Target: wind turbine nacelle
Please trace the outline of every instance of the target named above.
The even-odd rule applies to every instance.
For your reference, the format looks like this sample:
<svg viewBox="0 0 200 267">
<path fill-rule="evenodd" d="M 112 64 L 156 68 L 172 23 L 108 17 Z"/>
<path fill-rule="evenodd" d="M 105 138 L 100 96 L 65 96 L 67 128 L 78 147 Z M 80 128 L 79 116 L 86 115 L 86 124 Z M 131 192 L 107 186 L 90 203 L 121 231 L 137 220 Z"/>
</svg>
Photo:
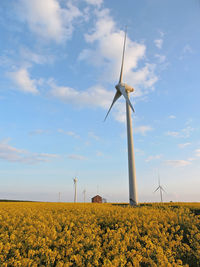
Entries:
<svg viewBox="0 0 200 267">
<path fill-rule="evenodd" d="M 124 85 L 126 92 L 133 92 L 134 90 L 134 88 L 130 86 L 129 85 L 124 83 Z"/>
<path fill-rule="evenodd" d="M 118 89 L 118 86 L 123 86 L 125 88 L 126 92 L 128 92 L 129 93 L 134 91 L 134 88 L 125 83 L 120 83 L 122 84 L 118 84 L 114 87 L 117 89 Z"/>
</svg>

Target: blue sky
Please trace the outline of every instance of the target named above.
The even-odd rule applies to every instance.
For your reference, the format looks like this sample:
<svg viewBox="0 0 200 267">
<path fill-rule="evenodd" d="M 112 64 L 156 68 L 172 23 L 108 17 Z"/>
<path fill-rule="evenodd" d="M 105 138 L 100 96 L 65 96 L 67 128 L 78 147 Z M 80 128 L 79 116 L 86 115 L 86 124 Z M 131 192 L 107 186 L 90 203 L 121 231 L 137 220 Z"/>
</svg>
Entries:
<svg viewBox="0 0 200 267">
<path fill-rule="evenodd" d="M 83 190 L 86 189 L 87 202 L 96 192 L 111 201 L 117 202 L 128 201 L 128 177 L 125 111 L 125 103 L 122 98 L 116 103 L 104 124 L 103 120 L 115 94 L 115 86 L 119 78 L 125 24 L 128 26 L 128 33 L 125 59 L 124 80 L 135 88 L 135 92 L 130 96 L 136 112 L 132 116 L 133 124 L 138 192 L 140 202 L 159 201 L 159 194 L 152 192 L 157 188 L 159 172 L 162 186 L 167 192 L 164 196 L 164 201 L 200 201 L 200 119 L 199 115 L 200 83 L 200 34 L 200 4 L 198 0 L 163 0 L 121 1 L 111 0 L 107 1 L 99 0 L 9 0 L 1 0 L 0 11 L 0 183 L 0 198 L 10 198 L 51 201 L 57 201 L 59 191 L 62 201 L 73 201 L 73 177 L 78 176 L 78 201 L 83 201 Z"/>
</svg>

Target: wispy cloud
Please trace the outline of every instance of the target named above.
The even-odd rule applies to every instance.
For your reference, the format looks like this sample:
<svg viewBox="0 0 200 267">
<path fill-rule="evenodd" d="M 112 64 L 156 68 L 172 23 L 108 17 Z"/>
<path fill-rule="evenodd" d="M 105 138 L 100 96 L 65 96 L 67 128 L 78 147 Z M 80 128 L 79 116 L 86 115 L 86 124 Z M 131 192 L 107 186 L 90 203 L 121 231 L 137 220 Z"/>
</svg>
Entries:
<svg viewBox="0 0 200 267">
<path fill-rule="evenodd" d="M 166 132 L 166 135 L 170 136 L 175 137 L 187 138 L 190 137 L 191 134 L 194 130 L 194 128 L 188 125 L 189 126 L 187 126 L 179 131 L 170 131 Z"/>
<path fill-rule="evenodd" d="M 155 40 L 154 41 L 154 42 L 157 48 L 161 49 L 163 44 L 163 39 L 157 39 Z"/>
<path fill-rule="evenodd" d="M 88 132 L 88 136 L 91 138 L 96 140 L 97 141 L 101 140 L 100 139 L 99 136 L 97 136 L 94 132 L 90 131 L 92 132 Z"/>
<path fill-rule="evenodd" d="M 19 0 L 18 7 L 21 19 L 23 19 L 28 25 L 31 31 L 35 33 L 39 36 L 48 40 L 52 40 L 58 42 L 65 40 L 70 38 L 72 34 L 74 26 L 74 20 L 82 16 L 81 12 L 76 6 L 72 4 L 72 0 L 67 2 L 61 6 L 60 1 L 56 0 L 28 0 L 30 1 L 24 0 Z"/>
<path fill-rule="evenodd" d="M 19 149 L 8 144 L 8 143 L 7 139 L 6 141 L 1 141 L 0 144 L 0 159 L 3 160 L 10 162 L 15 162 L 29 164 L 34 164 L 42 162 L 47 162 L 51 160 L 59 157 L 60 156 L 56 154 L 42 153 L 33 153 L 23 149 Z"/>
<path fill-rule="evenodd" d="M 182 129 L 181 133 L 182 131 L 182 137 L 186 137 L 184 138 L 190 137 L 191 134 L 194 130 L 194 128 L 188 125 L 188 126 L 183 129 Z"/>
<path fill-rule="evenodd" d="M 15 71 L 11 72 L 10 72 L 7 74 L 17 86 L 17 89 L 23 92 L 28 93 L 34 94 L 38 94 L 39 92 L 37 88 L 38 81 L 34 79 L 31 79 L 30 75 L 27 68 L 21 68 Z"/>
<path fill-rule="evenodd" d="M 155 54 L 155 57 L 158 59 L 159 63 L 164 63 L 166 60 L 166 56 L 161 54 Z"/>
<path fill-rule="evenodd" d="M 186 56 L 194 53 L 194 51 L 190 45 L 188 44 L 186 44 L 183 48 L 181 52 L 181 54 L 179 58 L 181 60 L 183 60 Z"/>
<path fill-rule="evenodd" d="M 170 165 L 174 167 L 183 167 L 191 164 L 192 163 L 188 160 L 167 160 L 164 162 L 168 165 Z"/>
<path fill-rule="evenodd" d="M 179 137 L 180 133 L 175 131 L 168 131 L 166 134 L 166 135 L 174 137 Z"/>
<path fill-rule="evenodd" d="M 145 125 L 140 125 L 142 126 L 135 127 L 134 132 L 138 134 L 140 134 L 144 136 L 145 136 L 147 132 L 153 131 L 153 128 L 151 126 Z"/>
<path fill-rule="evenodd" d="M 26 47 L 22 47 L 20 50 L 20 55 L 21 57 L 24 61 L 33 63 L 38 64 L 52 63 L 54 60 L 54 56 L 52 55 L 47 55 L 43 53 L 44 54 L 33 52 L 35 51 L 32 51 Z"/>
<path fill-rule="evenodd" d="M 29 131 L 29 135 L 41 135 L 47 133 L 48 131 L 41 129 L 37 129 L 35 130 L 34 130 L 30 132 Z"/>
<path fill-rule="evenodd" d="M 176 119 L 176 116 L 175 115 L 171 115 L 167 118 L 172 119 Z"/>
<path fill-rule="evenodd" d="M 200 149 L 196 149 L 195 152 L 196 156 L 199 157 L 200 157 Z"/>
<path fill-rule="evenodd" d="M 147 157 L 148 158 L 144 161 L 149 162 L 153 160 L 157 160 L 161 159 L 162 155 L 154 155 Z"/>
<path fill-rule="evenodd" d="M 80 136 L 74 132 L 72 131 L 65 131 L 62 129 L 58 129 L 58 132 L 61 133 L 62 133 L 75 138 L 80 138 Z"/>
<path fill-rule="evenodd" d="M 184 46 L 183 51 L 184 55 L 186 53 L 193 53 L 193 51 L 192 47 L 188 44 Z"/>
<path fill-rule="evenodd" d="M 181 149 L 186 147 L 190 145 L 192 143 L 187 142 L 189 143 L 178 144 L 178 147 L 181 148 Z"/>
<path fill-rule="evenodd" d="M 71 154 L 67 156 L 69 157 L 67 158 L 74 160 L 80 160 L 80 161 L 88 159 L 86 157 L 81 155 L 75 154 Z"/>
<path fill-rule="evenodd" d="M 85 0 L 85 2 L 91 5 L 98 6 L 100 6 L 103 2 L 103 0 Z"/>
<path fill-rule="evenodd" d="M 97 151 L 96 154 L 96 156 L 101 157 L 105 156 L 104 155 L 101 151 Z"/>
</svg>

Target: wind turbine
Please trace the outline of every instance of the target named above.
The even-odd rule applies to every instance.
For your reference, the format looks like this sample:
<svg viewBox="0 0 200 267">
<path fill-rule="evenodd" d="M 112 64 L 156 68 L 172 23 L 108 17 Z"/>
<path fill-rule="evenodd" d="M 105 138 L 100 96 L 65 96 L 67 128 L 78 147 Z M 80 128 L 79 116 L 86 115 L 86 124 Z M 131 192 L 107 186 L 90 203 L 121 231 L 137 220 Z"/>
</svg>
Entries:
<svg viewBox="0 0 200 267">
<path fill-rule="evenodd" d="M 163 201 L 162 192 L 166 192 L 165 191 L 161 185 L 160 184 L 160 178 L 158 175 L 158 182 L 159 186 L 157 188 L 154 192 L 154 193 L 159 190 L 160 190 L 160 192 L 161 204 Z"/>
<path fill-rule="evenodd" d="M 74 203 L 78 202 L 77 201 L 77 183 L 78 179 L 76 177 L 73 179 L 74 185 L 74 191 L 75 189 L 74 194 Z"/>
<path fill-rule="evenodd" d="M 84 204 L 86 201 L 86 189 L 84 189 L 83 192 L 84 200 Z"/>
<path fill-rule="evenodd" d="M 131 108 L 134 113 L 134 109 L 129 99 L 129 93 L 133 92 L 134 88 L 125 83 L 123 83 L 123 75 L 124 59 L 125 51 L 126 39 L 127 31 L 126 29 L 125 33 L 123 49 L 120 76 L 118 84 L 115 86 L 116 90 L 116 94 L 115 95 L 112 103 L 108 111 L 104 120 L 105 121 L 112 107 L 117 100 L 123 95 L 126 101 L 126 111 L 127 131 L 127 136 L 128 154 L 128 158 L 129 178 L 129 202 L 131 206 L 136 206 L 138 203 L 137 193 L 136 176 L 135 168 L 134 149 L 133 136 L 132 129 L 131 110 Z"/>
</svg>

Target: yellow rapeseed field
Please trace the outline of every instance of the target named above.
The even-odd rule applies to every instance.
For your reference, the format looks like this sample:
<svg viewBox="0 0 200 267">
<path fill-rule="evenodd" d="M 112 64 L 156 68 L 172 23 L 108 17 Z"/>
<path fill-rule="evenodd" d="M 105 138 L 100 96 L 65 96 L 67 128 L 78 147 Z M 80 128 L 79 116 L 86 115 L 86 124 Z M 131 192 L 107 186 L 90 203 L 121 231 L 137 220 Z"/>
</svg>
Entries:
<svg viewBox="0 0 200 267">
<path fill-rule="evenodd" d="M 124 206 L 108 204 L 79 204 L 57 203 L 30 203 L 26 202 L 12 203 L 0 202 L 0 266 L 98 266 L 200 266 L 200 217 L 196 211 L 200 210 L 200 204 L 193 204 L 145 205 L 135 208 Z"/>
</svg>

